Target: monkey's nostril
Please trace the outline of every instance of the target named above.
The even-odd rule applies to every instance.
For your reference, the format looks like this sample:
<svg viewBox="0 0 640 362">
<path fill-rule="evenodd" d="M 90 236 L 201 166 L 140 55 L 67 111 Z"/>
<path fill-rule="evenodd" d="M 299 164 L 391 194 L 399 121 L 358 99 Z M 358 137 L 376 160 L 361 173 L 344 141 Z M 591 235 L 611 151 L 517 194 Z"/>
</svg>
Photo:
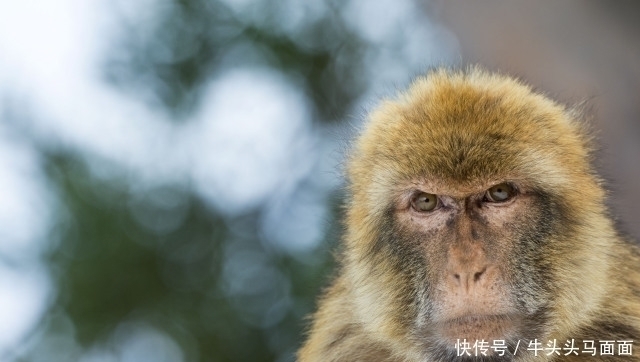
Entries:
<svg viewBox="0 0 640 362">
<path fill-rule="evenodd" d="M 474 282 L 480 281 L 479 280 L 482 274 L 486 271 L 486 267 L 484 268 L 479 272 L 476 272 L 474 275 Z"/>
<path fill-rule="evenodd" d="M 460 280 L 460 275 L 458 274 L 454 274 L 454 277 L 457 279 L 455 280 Z"/>
</svg>

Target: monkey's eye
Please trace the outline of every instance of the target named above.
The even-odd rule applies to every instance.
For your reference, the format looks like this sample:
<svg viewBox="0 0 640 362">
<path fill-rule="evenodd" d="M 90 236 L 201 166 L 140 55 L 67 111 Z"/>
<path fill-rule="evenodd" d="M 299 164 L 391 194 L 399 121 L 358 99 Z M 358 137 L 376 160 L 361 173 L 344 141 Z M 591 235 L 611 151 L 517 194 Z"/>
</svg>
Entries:
<svg viewBox="0 0 640 362">
<path fill-rule="evenodd" d="M 495 203 L 503 202 L 508 200 L 514 196 L 516 192 L 513 186 L 507 183 L 502 183 L 492 187 L 486 192 L 485 197 L 485 201 L 492 202 L 497 202 Z"/>
<path fill-rule="evenodd" d="M 423 192 L 420 192 L 414 196 L 411 202 L 411 205 L 413 209 L 419 212 L 426 212 L 433 211 L 438 205 L 438 199 L 436 195 Z"/>
</svg>

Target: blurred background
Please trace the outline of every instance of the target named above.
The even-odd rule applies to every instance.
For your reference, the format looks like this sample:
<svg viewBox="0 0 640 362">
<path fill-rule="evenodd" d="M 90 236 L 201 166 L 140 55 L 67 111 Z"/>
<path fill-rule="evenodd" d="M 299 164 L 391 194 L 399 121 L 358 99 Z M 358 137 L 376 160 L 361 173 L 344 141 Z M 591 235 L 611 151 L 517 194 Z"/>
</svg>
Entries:
<svg viewBox="0 0 640 362">
<path fill-rule="evenodd" d="M 517 1 L 319 0 L 192 0 L 30 1 L 0 2 L 0 361 L 127 361 L 292 361 L 318 294 L 329 280 L 334 263 L 332 252 L 341 234 L 342 162 L 344 151 L 368 110 L 378 99 L 405 87 L 413 77 L 436 65 L 464 66 L 473 63 L 519 76 L 553 97 L 569 104 L 587 100 L 601 148 L 597 165 L 609 182 L 612 208 L 625 232 L 640 237 L 640 5 L 635 1 Z"/>
</svg>

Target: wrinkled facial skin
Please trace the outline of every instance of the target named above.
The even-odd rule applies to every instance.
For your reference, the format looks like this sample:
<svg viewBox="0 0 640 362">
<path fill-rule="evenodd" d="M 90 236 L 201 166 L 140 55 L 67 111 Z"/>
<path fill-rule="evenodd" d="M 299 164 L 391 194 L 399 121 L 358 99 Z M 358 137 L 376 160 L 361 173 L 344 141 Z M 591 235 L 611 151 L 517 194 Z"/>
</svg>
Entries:
<svg viewBox="0 0 640 362">
<path fill-rule="evenodd" d="M 517 181 L 508 181 L 514 187 L 512 197 L 502 202 L 495 202 L 487 198 L 487 190 L 499 183 L 479 185 L 465 190 L 452 188 L 445 182 L 438 183 L 419 181 L 401 187 L 387 214 L 388 232 L 381 235 L 375 247 L 386 255 L 390 255 L 396 271 L 415 288 L 415 300 L 410 302 L 416 306 L 412 333 L 417 343 L 422 344 L 432 359 L 450 360 L 456 356 L 455 341 L 466 339 L 472 345 L 477 340 L 505 340 L 512 351 L 519 339 L 523 343 L 536 338 L 541 339 L 541 327 L 547 318 L 547 302 L 552 292 L 552 275 L 544 257 L 549 237 L 557 224 L 559 208 L 550 201 L 550 197 Z M 429 211 L 416 210 L 411 201 L 421 193 L 435 194 L 438 199 L 438 207 Z M 484 360 L 506 360 L 509 356 L 497 357 L 490 348 Z"/>
</svg>

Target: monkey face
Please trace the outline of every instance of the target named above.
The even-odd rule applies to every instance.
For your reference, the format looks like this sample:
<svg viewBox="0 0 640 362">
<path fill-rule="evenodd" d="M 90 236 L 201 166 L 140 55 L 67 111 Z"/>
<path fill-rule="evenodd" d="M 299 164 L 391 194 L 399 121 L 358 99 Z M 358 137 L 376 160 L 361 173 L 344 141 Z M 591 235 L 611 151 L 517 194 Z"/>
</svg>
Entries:
<svg viewBox="0 0 640 362">
<path fill-rule="evenodd" d="M 416 338 L 429 340 L 430 344 L 452 349 L 457 340 L 480 341 L 504 340 L 510 343 L 539 337 L 538 326 L 546 314 L 550 276 L 542 262 L 526 255 L 539 255 L 543 250 L 547 234 L 552 226 L 544 215 L 549 212 L 543 197 L 524 183 L 516 181 L 486 183 L 475 186 L 453 187 L 451 182 L 418 182 L 405 185 L 396 200 L 394 214 L 397 246 L 391 250 L 399 256 L 395 259 L 405 266 L 410 259 L 412 264 L 426 266 L 421 273 L 409 273 L 417 289 L 416 317 L 414 326 Z M 400 274 L 407 271 L 399 265 L 396 269 Z"/>
<path fill-rule="evenodd" d="M 515 175 L 507 178 L 488 178 L 480 182 L 465 182 L 422 177 L 409 182 L 398 182 L 390 200 L 390 205 L 380 218 L 381 225 L 365 256 L 367 275 L 362 281 L 380 294 L 371 303 L 388 304 L 387 308 L 398 311 L 384 317 L 393 319 L 393 325 L 402 325 L 408 337 L 429 355 L 447 360 L 456 354 L 455 344 L 463 340 L 470 342 L 503 340 L 512 350 L 519 341 L 526 344 L 529 340 L 542 339 L 551 332 L 545 328 L 550 319 L 556 285 L 553 261 L 557 241 L 551 236 L 558 235 L 569 223 L 561 223 L 562 205 L 554 202 L 553 196 Z M 371 276 L 384 275 L 389 279 L 383 282 Z"/>
<path fill-rule="evenodd" d="M 511 79 L 475 73 L 469 76 L 436 73 L 414 85 L 406 94 L 393 101 L 388 101 L 370 115 L 370 122 L 358 141 L 349 164 L 350 195 L 348 210 L 345 272 L 353 282 L 355 300 L 361 319 L 370 331 L 410 348 L 426 351 L 425 356 L 450 356 L 457 340 L 504 340 L 510 345 L 535 339 L 543 340 L 572 323 L 579 324 L 579 315 L 574 306 L 578 303 L 588 310 L 598 301 L 590 296 L 590 284 L 571 284 L 576 280 L 603 280 L 605 268 L 591 250 L 602 250 L 602 243 L 591 237 L 602 219 L 603 192 L 589 165 L 586 138 L 564 108 Z"/>
</svg>

